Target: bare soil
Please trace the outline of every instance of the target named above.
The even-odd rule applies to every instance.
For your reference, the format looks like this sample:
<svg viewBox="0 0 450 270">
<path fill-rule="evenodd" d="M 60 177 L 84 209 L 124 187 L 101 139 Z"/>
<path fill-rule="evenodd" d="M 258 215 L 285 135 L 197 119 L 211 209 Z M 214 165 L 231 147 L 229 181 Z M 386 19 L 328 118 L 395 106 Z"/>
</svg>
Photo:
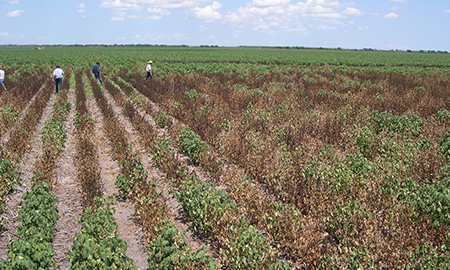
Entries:
<svg viewBox="0 0 450 270">
<path fill-rule="evenodd" d="M 118 191 L 114 184 L 115 181 L 120 172 L 119 162 L 113 159 L 112 149 L 109 141 L 106 137 L 103 126 L 103 117 L 94 100 L 90 99 L 87 102 L 88 109 L 95 122 L 95 137 L 97 141 L 97 149 L 99 157 L 100 177 L 103 185 L 104 197 L 112 196 L 117 197 Z M 147 269 L 147 260 L 148 254 L 146 253 L 144 245 L 139 243 L 143 236 L 143 232 L 136 225 L 134 221 L 134 212 L 133 207 L 128 201 L 118 201 L 118 203 L 115 207 L 114 217 L 118 226 L 118 236 L 127 242 L 127 250 L 126 255 L 133 260 L 136 266 L 140 269 Z"/>
<path fill-rule="evenodd" d="M 63 269 L 69 269 L 71 265 L 67 259 L 71 249 L 75 235 L 80 231 L 81 225 L 77 223 L 83 211 L 82 203 L 83 197 L 80 184 L 77 181 L 75 171 L 76 173 L 75 161 L 76 151 L 74 138 L 76 130 L 73 123 L 74 116 L 76 110 L 74 89 L 69 90 L 68 100 L 72 106 L 64 126 L 67 133 L 66 147 L 61 151 L 59 159 L 54 172 L 55 183 L 53 187 L 53 192 L 59 200 L 58 205 L 58 212 L 60 216 L 55 227 L 54 242 L 55 262 Z"/>
</svg>

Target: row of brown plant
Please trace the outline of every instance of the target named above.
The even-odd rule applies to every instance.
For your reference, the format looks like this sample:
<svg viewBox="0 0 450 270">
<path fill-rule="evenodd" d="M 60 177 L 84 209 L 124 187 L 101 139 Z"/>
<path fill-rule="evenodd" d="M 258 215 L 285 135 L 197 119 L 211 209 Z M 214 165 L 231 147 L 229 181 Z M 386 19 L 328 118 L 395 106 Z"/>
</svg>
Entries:
<svg viewBox="0 0 450 270">
<path fill-rule="evenodd" d="M 19 79 L 13 81 L 15 82 L 10 84 L 6 83 L 9 89 L 7 94 L 2 88 L 0 94 L 0 138 L 5 135 L 6 132 L 15 125 L 16 121 L 25 108 L 26 106 L 41 88 L 45 81 L 46 76 L 43 76 L 43 72 L 42 69 L 37 69 L 37 75 L 26 73 Z M 10 74 L 11 70 L 6 70 L 6 74 Z"/>
<path fill-rule="evenodd" d="M 438 250 L 445 243 L 448 227 L 445 223 L 435 228 L 427 215 L 411 218 L 414 212 L 408 199 L 402 199 L 397 189 L 411 176 L 419 183 L 438 181 L 446 176 L 439 172 L 445 162 L 438 149 L 438 142 L 448 125 L 448 121 L 437 121 L 438 112 L 446 108 L 448 81 L 436 76 L 410 75 L 354 71 L 343 72 L 320 68 L 314 68 L 293 74 L 276 74 L 261 78 L 261 76 L 241 77 L 231 74 L 195 76 L 191 74 L 174 74 L 146 85 L 137 77 L 131 80 L 136 88 L 193 129 L 208 143 L 240 167 L 277 199 L 286 212 L 293 211 L 288 219 L 298 219 L 304 231 L 299 236 L 297 228 L 276 236 L 291 258 L 296 258 L 298 264 L 317 267 L 329 263 L 337 267 L 351 264 L 396 267 L 402 267 L 416 263 L 411 252 L 426 244 Z M 269 216 L 261 222 L 268 228 L 281 219 Z M 419 143 L 430 143 L 427 147 L 417 148 Z M 347 229 L 347 224 L 358 224 Z M 423 157 L 416 163 L 417 156 Z M 381 246 L 393 247 L 387 250 Z M 414 108 L 410 104 L 420 104 Z M 413 134 L 417 129 L 419 136 Z M 279 207 L 273 204 L 269 208 Z"/>
<path fill-rule="evenodd" d="M 76 113 L 74 121 L 76 129 L 76 133 L 75 137 L 77 154 L 77 177 L 81 185 L 84 196 L 83 206 L 86 208 L 94 203 L 94 197 L 102 197 L 102 191 L 99 172 L 98 155 L 95 143 L 94 142 L 94 121 L 88 111 L 86 104 L 86 93 L 82 78 L 82 72 L 76 74 L 75 80 L 76 82 Z"/>
</svg>

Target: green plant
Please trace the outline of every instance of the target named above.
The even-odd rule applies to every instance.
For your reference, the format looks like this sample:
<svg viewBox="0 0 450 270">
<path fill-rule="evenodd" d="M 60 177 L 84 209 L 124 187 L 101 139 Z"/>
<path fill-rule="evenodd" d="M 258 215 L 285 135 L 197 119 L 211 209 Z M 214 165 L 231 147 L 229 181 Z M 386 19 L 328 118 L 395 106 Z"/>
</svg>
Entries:
<svg viewBox="0 0 450 270">
<path fill-rule="evenodd" d="M 207 150 L 209 146 L 204 142 L 201 139 L 199 135 L 198 135 L 188 127 L 185 127 L 178 137 L 178 142 L 180 147 L 182 151 L 190 157 L 193 163 L 197 165 L 199 161 L 200 155 L 203 151 Z"/>
<path fill-rule="evenodd" d="M 197 97 L 200 97 L 201 95 L 202 94 L 198 93 L 196 89 L 192 89 L 189 91 L 184 92 L 184 95 L 189 99 L 192 101 L 195 101 Z"/>
<path fill-rule="evenodd" d="M 432 247 L 428 245 L 421 245 L 413 251 L 410 256 L 413 261 L 413 266 L 408 267 L 405 269 L 425 269 L 429 270 L 436 269 L 450 269 L 450 256 L 444 249 L 441 251 Z"/>
<path fill-rule="evenodd" d="M 161 128 L 163 128 L 167 126 L 169 118 L 165 112 L 162 110 L 155 114 L 155 121 L 157 125 Z"/>
<path fill-rule="evenodd" d="M 54 229 L 56 222 L 59 217 L 56 203 L 58 200 L 55 196 L 49 189 L 49 185 L 43 182 L 39 182 L 28 192 L 23 195 L 22 207 L 19 211 L 18 219 L 22 222 L 16 233 L 19 237 L 19 239 L 10 243 L 8 253 L 8 258 L 0 264 L 0 268 L 5 269 L 50 269 L 48 268 L 58 269 L 59 267 L 53 258 L 54 254 L 52 245 Z"/>
<path fill-rule="evenodd" d="M 223 190 L 216 190 L 212 182 L 203 182 L 194 175 L 191 175 L 188 179 L 184 180 L 177 194 L 178 199 L 183 203 L 183 207 L 189 217 L 192 218 L 196 227 L 206 233 L 210 233 L 212 228 L 212 221 L 221 216 L 226 212 L 230 211 L 234 213 L 236 209 L 236 205 Z"/>
<path fill-rule="evenodd" d="M 68 258 L 72 265 L 71 269 L 137 269 L 132 260 L 125 255 L 127 245 L 125 241 L 118 238 L 117 231 L 117 225 L 114 218 L 112 205 L 116 202 L 110 197 L 104 200 L 98 197 L 94 199 L 95 205 L 88 208 L 79 220 L 79 223 L 83 223 L 81 230 L 75 237 L 71 252 Z"/>
<path fill-rule="evenodd" d="M 137 165 L 133 167 L 131 173 L 128 177 L 122 174 L 118 175 L 115 184 L 119 191 L 119 195 L 122 199 L 126 199 L 131 191 L 132 190 L 142 181 L 146 179 L 148 172 L 142 164 L 134 164 Z"/>
<path fill-rule="evenodd" d="M 215 269 L 214 260 L 210 257 L 205 255 L 209 250 L 202 248 L 195 252 L 191 252 L 191 248 L 187 243 L 183 234 L 171 224 L 165 224 L 161 230 L 161 234 L 152 244 L 148 250 L 150 254 L 148 258 L 148 266 L 150 270 L 181 269 Z"/>
<path fill-rule="evenodd" d="M 174 154 L 174 149 L 170 146 L 171 144 L 170 140 L 159 135 L 158 136 L 154 144 L 154 149 L 151 149 L 150 151 L 152 155 L 152 161 L 156 164 L 160 165 L 170 156 Z"/>
<path fill-rule="evenodd" d="M 5 131 L 13 126 L 19 115 L 10 105 L 6 104 L 0 107 L 0 135 L 2 135 L 4 131 Z"/>
<path fill-rule="evenodd" d="M 367 125 L 360 129 L 357 137 L 356 138 L 355 143 L 359 148 L 362 155 L 367 158 L 371 157 L 372 153 L 372 148 L 373 148 L 377 138 L 376 134 L 375 134 L 371 125 Z"/>
<path fill-rule="evenodd" d="M 226 253 L 226 259 L 224 263 L 229 269 L 267 269 L 271 264 L 273 269 L 280 269 L 274 267 L 283 267 L 281 269 L 290 269 L 284 264 L 273 265 L 276 260 L 268 242 L 265 239 L 262 234 L 251 225 L 241 220 L 240 224 L 236 224 L 237 226 L 238 235 L 232 242 Z"/>
</svg>

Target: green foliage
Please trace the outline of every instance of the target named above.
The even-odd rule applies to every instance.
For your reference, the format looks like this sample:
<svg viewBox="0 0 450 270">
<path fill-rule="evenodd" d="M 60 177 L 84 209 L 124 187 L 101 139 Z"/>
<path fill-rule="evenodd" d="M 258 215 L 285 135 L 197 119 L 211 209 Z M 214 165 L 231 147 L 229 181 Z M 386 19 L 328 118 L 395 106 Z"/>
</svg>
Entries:
<svg viewBox="0 0 450 270">
<path fill-rule="evenodd" d="M 169 118 L 165 112 L 162 110 L 155 114 L 155 121 L 157 125 L 161 128 L 163 128 L 167 126 Z"/>
<path fill-rule="evenodd" d="M 187 243 L 183 234 L 173 226 L 173 224 L 163 226 L 159 237 L 154 241 L 149 249 L 150 253 L 148 260 L 148 266 L 150 270 L 181 269 L 215 269 L 214 261 L 211 257 L 204 255 L 209 251 L 206 249 L 200 249 L 196 252 L 191 252 L 191 248 Z"/>
<path fill-rule="evenodd" d="M 419 269 L 423 270 L 428 269 L 426 270 L 441 269 L 450 269 L 450 255 L 444 250 L 440 252 L 434 248 L 428 245 L 422 245 L 417 248 L 411 255 L 411 257 L 414 263 L 414 267 L 408 267 L 405 269 Z"/>
<path fill-rule="evenodd" d="M 56 148 L 58 152 L 64 147 L 65 142 L 67 138 L 66 131 L 62 122 L 53 118 L 52 119 L 46 122 L 45 123 L 43 128 L 41 132 L 43 144 L 44 149 L 45 148 L 50 148 L 48 147 Z"/>
<path fill-rule="evenodd" d="M 151 150 L 152 156 L 152 161 L 156 164 L 160 164 L 163 162 L 174 153 L 174 149 L 170 146 L 171 144 L 170 140 L 159 135 L 158 136 L 154 144 L 154 149 Z"/>
<path fill-rule="evenodd" d="M 54 254 L 52 245 L 54 229 L 56 222 L 59 217 L 56 204 L 58 200 L 49 189 L 49 185 L 43 182 L 39 182 L 28 192 L 23 195 L 22 207 L 19 211 L 18 219 L 22 222 L 16 233 L 19 239 L 9 244 L 8 258 L 0 264 L 0 268 L 5 269 L 48 269 L 52 267 L 57 270 L 59 267 L 53 259 Z"/>
<path fill-rule="evenodd" d="M 6 194 L 8 194 L 15 185 L 20 183 L 20 181 L 19 177 L 15 171 L 14 168 L 9 160 L 1 158 L 0 161 L 0 194 L 3 194 L 0 198 L 0 202 L 1 202 Z"/>
<path fill-rule="evenodd" d="M 219 125 L 217 126 L 220 128 L 225 131 L 228 131 L 234 123 L 234 121 L 232 120 L 227 119 L 223 119 L 223 122 Z"/>
<path fill-rule="evenodd" d="M 189 91 L 184 92 L 184 95 L 189 99 L 192 101 L 195 101 L 197 97 L 200 97 L 201 95 L 202 94 L 198 93 L 196 89 L 192 89 Z"/>
<path fill-rule="evenodd" d="M 323 270 L 327 270 L 332 269 L 330 270 L 347 269 L 355 270 L 364 269 L 377 269 L 374 266 L 373 261 L 364 262 L 364 258 L 368 255 L 367 249 L 359 248 L 348 248 L 348 253 L 341 257 L 335 255 L 331 256 L 326 254 L 316 269 Z"/>
<path fill-rule="evenodd" d="M 438 119 L 442 122 L 446 122 L 450 120 L 450 112 L 444 108 L 441 108 L 436 114 Z"/>
<path fill-rule="evenodd" d="M 191 175 L 188 180 L 183 181 L 177 194 L 178 198 L 183 203 L 183 207 L 189 217 L 193 219 L 195 226 L 206 233 L 210 233 L 212 228 L 212 221 L 221 216 L 226 212 L 229 211 L 235 212 L 236 208 L 236 204 L 228 196 L 223 190 L 216 190 L 212 182 L 203 182 L 194 175 Z"/>
<path fill-rule="evenodd" d="M 0 135 L 2 135 L 5 131 L 13 126 L 17 119 L 19 114 L 18 114 L 10 105 L 6 104 L 0 107 Z"/>
<path fill-rule="evenodd" d="M 209 145 L 201 140 L 200 136 L 198 135 L 188 127 L 185 127 L 178 137 L 178 143 L 182 151 L 190 157 L 193 163 L 197 165 L 199 161 L 200 154 L 204 151 L 208 149 Z"/>
<path fill-rule="evenodd" d="M 447 163 L 449 163 L 450 161 L 450 129 L 448 129 L 445 133 L 442 138 L 438 139 L 439 143 L 439 151 L 443 154 L 446 159 Z"/>
<path fill-rule="evenodd" d="M 117 225 L 114 218 L 112 205 L 114 202 L 112 198 L 104 200 L 98 197 L 94 199 L 95 205 L 88 208 L 79 220 L 79 223 L 83 223 L 81 230 L 75 237 L 71 252 L 68 258 L 72 265 L 72 269 L 137 269 L 132 260 L 125 255 L 127 246 L 125 241 L 118 238 L 117 231 Z"/>
<path fill-rule="evenodd" d="M 336 205 L 335 210 L 327 219 L 329 231 L 332 233 L 335 238 L 345 246 L 349 245 L 350 246 L 352 245 L 352 241 L 358 240 L 358 234 L 360 230 L 364 227 L 366 223 L 365 221 L 372 216 L 372 213 L 365 208 L 359 201 L 352 201 L 344 205 L 340 204 Z"/>
<path fill-rule="evenodd" d="M 226 259 L 223 263 L 230 269 L 263 269 L 274 263 L 275 263 L 275 257 L 270 248 L 269 244 L 260 232 L 256 230 L 253 226 L 241 220 L 241 224 L 237 226 L 238 235 L 232 242 L 230 246 L 226 251 L 227 255 Z M 282 269 L 286 269 L 286 264 L 278 264 L 277 267 L 282 266 Z M 275 264 L 271 268 L 277 269 Z"/>
<path fill-rule="evenodd" d="M 355 143 L 359 148 L 361 153 L 367 158 L 371 157 L 373 145 L 375 144 L 377 137 L 371 125 L 367 125 L 360 129 L 357 137 L 356 138 Z"/>
<path fill-rule="evenodd" d="M 384 131 L 394 133 L 398 133 L 406 136 L 411 135 L 409 136 L 417 137 L 421 135 L 423 131 L 423 124 L 424 120 L 416 114 L 410 115 L 392 115 L 386 112 L 382 112 L 372 111 L 371 115 L 371 119 L 377 127 L 379 131 L 383 132 Z"/>
<path fill-rule="evenodd" d="M 397 196 L 399 200 L 403 200 L 415 210 L 415 215 L 418 216 L 422 213 L 427 213 L 437 227 L 441 223 L 445 225 L 450 225 L 450 196 L 449 192 L 450 188 L 450 178 L 446 177 L 434 183 L 428 184 L 425 183 L 421 185 L 417 184 L 413 179 L 409 178 L 402 182 Z"/>
<path fill-rule="evenodd" d="M 65 120 L 66 120 L 68 114 L 71 108 L 71 103 L 69 102 L 65 102 L 61 104 L 59 103 L 55 103 L 53 106 L 53 119 L 54 117 L 56 121 L 62 122 Z"/>
<path fill-rule="evenodd" d="M 118 175 L 115 184 L 119 191 L 119 196 L 123 199 L 124 199 L 128 198 L 130 191 L 134 189 L 138 184 L 145 180 L 148 174 L 148 172 L 142 164 L 135 164 L 137 165 L 132 168 L 131 176 L 130 174 L 128 177 L 122 174 Z"/>
</svg>

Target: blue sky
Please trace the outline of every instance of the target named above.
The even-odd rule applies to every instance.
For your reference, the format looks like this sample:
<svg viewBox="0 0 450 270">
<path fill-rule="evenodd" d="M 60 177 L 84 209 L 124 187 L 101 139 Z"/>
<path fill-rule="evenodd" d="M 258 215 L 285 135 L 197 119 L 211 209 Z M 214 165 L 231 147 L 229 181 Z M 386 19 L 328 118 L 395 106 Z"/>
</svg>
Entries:
<svg viewBox="0 0 450 270">
<path fill-rule="evenodd" d="M 273 46 L 289 46 L 393 49 L 408 50 L 439 50 L 450 51 L 450 0 L 300 0 L 125 0 L 78 0 L 74 1 L 60 0 L 0 0 L 0 45 L 13 44 L 156 44 L 178 45 L 183 44 L 192 46 L 203 45 L 235 46 L 244 45 Z"/>
</svg>

